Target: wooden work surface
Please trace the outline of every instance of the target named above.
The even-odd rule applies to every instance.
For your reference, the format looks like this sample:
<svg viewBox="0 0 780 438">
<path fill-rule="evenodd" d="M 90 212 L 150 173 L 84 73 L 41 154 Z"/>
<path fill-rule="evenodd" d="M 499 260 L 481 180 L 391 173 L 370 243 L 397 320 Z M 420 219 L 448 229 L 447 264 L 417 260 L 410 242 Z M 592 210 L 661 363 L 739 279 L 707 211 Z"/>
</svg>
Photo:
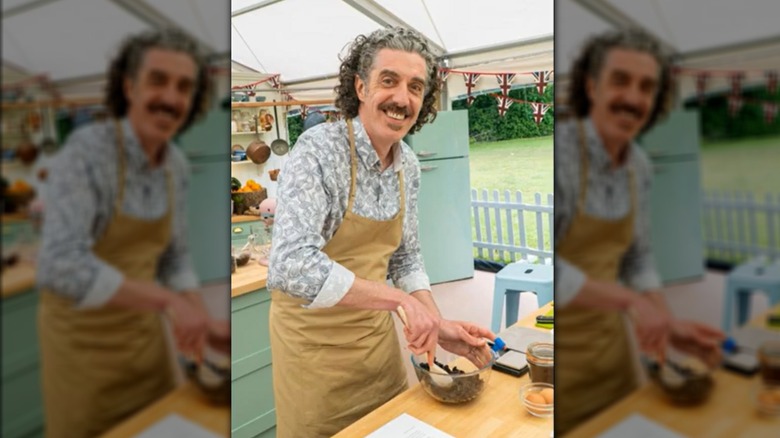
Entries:
<svg viewBox="0 0 780 438">
<path fill-rule="evenodd" d="M 232 215 L 231 218 L 231 222 L 232 224 L 239 223 L 255 221 L 261 221 L 262 217 L 261 216 L 253 215 Z"/>
<path fill-rule="evenodd" d="M 231 275 L 231 297 L 236 297 L 260 289 L 265 288 L 268 274 L 268 270 L 266 266 L 259 265 L 256 260 L 250 260 L 249 264 L 237 268 L 236 272 Z"/>
<path fill-rule="evenodd" d="M 537 418 L 527 412 L 521 402 L 519 395 L 520 388 L 531 381 L 527 374 L 518 378 L 492 370 L 487 386 L 482 394 L 472 402 L 459 405 L 444 404 L 433 399 L 426 393 L 419 383 L 340 432 L 333 438 L 363 437 L 404 413 L 408 414 L 457 438 L 464 437 L 541 437 L 548 438 L 553 428 L 553 418 Z M 517 324 L 526 327 L 534 327 L 536 316 L 549 312 L 551 303 L 520 320 Z"/>
<path fill-rule="evenodd" d="M 0 220 L 3 223 L 15 223 L 29 221 L 29 215 L 26 213 L 22 213 L 16 212 L 18 213 L 3 213 Z"/>
<path fill-rule="evenodd" d="M 205 428 L 220 436 L 230 436 L 230 406 L 219 406 L 212 404 L 195 386 L 188 382 L 184 384 L 132 417 L 117 426 L 102 436 L 102 438 L 127 438 L 136 436 L 170 414 L 176 414 Z"/>
<path fill-rule="evenodd" d="M 35 283 L 36 270 L 32 263 L 22 261 L 11 267 L 7 268 L 2 271 L 2 298 L 6 298 L 26 291 L 34 287 Z"/>
<path fill-rule="evenodd" d="M 760 384 L 760 375 L 748 377 L 725 370 L 717 370 L 713 375 L 715 382 L 713 392 L 703 405 L 691 407 L 679 407 L 668 403 L 660 388 L 650 382 L 565 436 L 570 437 L 590 437 L 597 436 L 631 415 L 637 413 L 670 429 L 687 436 L 712 438 L 743 437 L 780 437 L 780 417 L 765 417 L 757 411 L 755 402 L 756 392 Z M 766 327 L 766 313 L 750 322 L 751 325 Z M 780 304 L 771 311 L 780 313 Z"/>
</svg>

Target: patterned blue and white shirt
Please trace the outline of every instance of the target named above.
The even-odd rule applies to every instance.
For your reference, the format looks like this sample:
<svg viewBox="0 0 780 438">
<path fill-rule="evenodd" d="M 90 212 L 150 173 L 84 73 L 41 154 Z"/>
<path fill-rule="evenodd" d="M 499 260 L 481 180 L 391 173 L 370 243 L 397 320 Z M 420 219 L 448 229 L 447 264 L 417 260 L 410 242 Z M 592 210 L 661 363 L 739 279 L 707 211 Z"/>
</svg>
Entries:
<svg viewBox="0 0 780 438">
<path fill-rule="evenodd" d="M 81 308 L 102 306 L 114 295 L 124 279 L 124 275 L 114 267 L 97 257 L 92 251 L 93 244 L 102 235 L 114 213 L 115 200 L 118 193 L 118 161 L 115 128 L 112 120 L 84 126 L 76 130 L 51 162 L 49 169 L 42 236 L 37 265 L 37 282 L 39 287 L 44 287 L 75 300 Z M 193 269 L 187 241 L 186 214 L 186 194 L 189 171 L 188 163 L 183 153 L 172 143 L 168 143 L 163 164 L 153 169 L 129 122 L 126 118 L 122 122 L 126 172 L 123 212 L 134 217 L 151 220 L 160 218 L 166 213 L 168 206 L 166 168 L 170 169 L 173 186 L 172 240 L 162 256 L 158 266 L 158 277 L 162 283 L 176 291 L 191 290 L 200 285 Z"/>
<path fill-rule="evenodd" d="M 339 228 L 347 208 L 350 186 L 350 150 L 346 121 L 323 123 L 308 130 L 300 136 L 280 174 L 269 267 L 268 288 L 281 290 L 292 296 L 309 300 L 311 308 L 331 307 L 338 303 L 351 287 L 355 278 L 354 273 L 329 258 L 322 249 Z M 401 245 L 392 256 L 389 263 L 389 274 L 395 285 L 408 293 L 420 290 L 430 290 L 430 281 L 425 271 L 418 238 L 417 202 L 420 182 L 419 162 L 410 147 L 402 142 L 393 146 L 393 164 L 382 172 L 379 157 L 372 145 L 360 121 L 358 117 L 353 120 L 357 159 L 357 190 L 353 210 L 356 215 L 376 220 L 389 220 L 400 210 L 400 190 L 397 172 L 404 169 L 405 200 L 406 204 Z"/>
</svg>

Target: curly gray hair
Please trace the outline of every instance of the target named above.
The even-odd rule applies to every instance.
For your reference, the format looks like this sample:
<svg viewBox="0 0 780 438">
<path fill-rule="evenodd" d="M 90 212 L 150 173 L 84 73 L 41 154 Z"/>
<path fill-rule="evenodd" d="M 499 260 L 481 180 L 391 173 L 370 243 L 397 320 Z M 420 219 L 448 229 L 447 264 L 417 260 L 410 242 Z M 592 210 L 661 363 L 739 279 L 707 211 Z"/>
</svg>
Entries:
<svg viewBox="0 0 780 438">
<path fill-rule="evenodd" d="M 569 93 L 569 102 L 575 114 L 579 118 L 587 117 L 590 111 L 591 104 L 587 92 L 587 78 L 596 79 L 602 70 L 607 55 L 612 49 L 619 48 L 635 50 L 647 53 L 654 57 L 660 68 L 659 84 L 652 113 L 641 132 L 645 132 L 666 115 L 672 106 L 675 92 L 675 84 L 673 80 L 671 57 L 665 53 L 660 44 L 654 37 L 637 29 L 623 29 L 615 31 L 610 31 L 593 37 L 586 42 L 579 56 L 575 61 L 572 69 Z"/>
<path fill-rule="evenodd" d="M 129 77 L 134 78 L 143 62 L 143 58 L 147 50 L 154 48 L 167 49 L 185 53 L 191 56 L 197 67 L 197 80 L 190 112 L 179 131 L 183 133 L 195 120 L 205 114 L 208 110 L 212 84 L 206 59 L 201 53 L 197 42 L 183 32 L 175 29 L 165 29 L 149 31 L 128 37 L 122 44 L 118 54 L 110 64 L 108 82 L 106 91 L 105 104 L 111 115 L 118 118 L 123 117 L 127 114 L 129 103 L 125 95 L 124 86 L 124 78 Z"/>
<path fill-rule="evenodd" d="M 435 105 L 439 95 L 440 85 L 438 79 L 438 69 L 436 57 L 424 37 L 415 31 L 399 27 L 378 29 L 367 36 L 360 35 L 353 41 L 345 58 L 339 58 L 342 62 L 339 71 L 339 83 L 334 89 L 337 96 L 335 101 L 336 107 L 340 109 L 344 117 L 352 118 L 357 117 L 360 101 L 355 90 L 355 77 L 359 76 L 367 84 L 377 53 L 382 49 L 388 48 L 418 54 L 425 60 L 427 77 L 426 82 L 426 89 L 419 115 L 415 125 L 410 129 L 409 134 L 416 132 L 426 123 L 431 122 L 435 119 L 437 111 Z"/>
</svg>

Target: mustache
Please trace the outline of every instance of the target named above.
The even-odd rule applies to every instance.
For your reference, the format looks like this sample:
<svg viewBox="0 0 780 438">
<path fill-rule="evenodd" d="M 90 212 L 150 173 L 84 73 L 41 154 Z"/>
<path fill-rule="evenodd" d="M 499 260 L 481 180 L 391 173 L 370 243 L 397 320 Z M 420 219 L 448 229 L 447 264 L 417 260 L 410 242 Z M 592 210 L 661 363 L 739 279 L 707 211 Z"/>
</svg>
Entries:
<svg viewBox="0 0 780 438">
<path fill-rule="evenodd" d="M 182 112 L 170 105 L 163 103 L 153 103 L 148 106 L 148 110 L 151 112 L 155 112 L 159 111 L 166 112 L 177 118 L 181 117 Z"/>
<path fill-rule="evenodd" d="M 641 109 L 629 104 L 618 103 L 610 106 L 610 109 L 614 112 L 621 111 L 625 111 L 630 113 L 637 118 L 642 118 L 643 112 Z"/>
<path fill-rule="evenodd" d="M 410 110 L 405 107 L 400 107 L 391 103 L 388 103 L 380 105 L 379 109 L 383 111 L 389 111 L 395 113 L 402 114 L 407 117 L 411 115 Z"/>
</svg>

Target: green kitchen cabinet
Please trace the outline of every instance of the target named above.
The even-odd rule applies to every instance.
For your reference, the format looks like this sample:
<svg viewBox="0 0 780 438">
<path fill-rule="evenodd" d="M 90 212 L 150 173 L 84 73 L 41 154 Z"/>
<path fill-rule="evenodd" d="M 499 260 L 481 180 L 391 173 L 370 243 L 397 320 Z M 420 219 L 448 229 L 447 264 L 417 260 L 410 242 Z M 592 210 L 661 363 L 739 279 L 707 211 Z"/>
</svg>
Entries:
<svg viewBox="0 0 780 438">
<path fill-rule="evenodd" d="M 272 382 L 272 366 L 269 331 L 270 293 L 265 289 L 262 289 L 232 298 L 231 309 L 231 331 L 241 335 L 232 337 L 231 353 L 232 361 L 231 425 L 233 438 L 253 438 L 257 437 L 270 438 L 275 437 L 275 426 L 276 422 Z"/>
<path fill-rule="evenodd" d="M 468 157 L 468 111 L 445 111 L 438 113 L 435 121 L 431 124 L 426 124 L 418 133 L 404 138 L 420 161 L 421 176 L 418 200 L 419 234 L 421 248 L 426 270 L 432 284 L 471 278 L 474 272 L 471 229 L 469 164 Z"/>
<path fill-rule="evenodd" d="M 668 118 L 654 127 L 640 139 L 641 146 L 647 153 L 653 167 L 653 179 L 650 197 L 652 243 L 657 269 L 663 283 L 671 283 L 698 279 L 704 275 L 704 248 L 702 232 L 702 210 L 700 168 L 700 128 L 698 111 L 672 111 Z"/>
<path fill-rule="evenodd" d="M 37 326 L 37 313 L 38 293 L 36 289 L 32 288 L 28 290 L 2 299 L 2 436 L 10 438 L 43 436 L 44 421 L 40 377 L 40 371 Z"/>
</svg>

